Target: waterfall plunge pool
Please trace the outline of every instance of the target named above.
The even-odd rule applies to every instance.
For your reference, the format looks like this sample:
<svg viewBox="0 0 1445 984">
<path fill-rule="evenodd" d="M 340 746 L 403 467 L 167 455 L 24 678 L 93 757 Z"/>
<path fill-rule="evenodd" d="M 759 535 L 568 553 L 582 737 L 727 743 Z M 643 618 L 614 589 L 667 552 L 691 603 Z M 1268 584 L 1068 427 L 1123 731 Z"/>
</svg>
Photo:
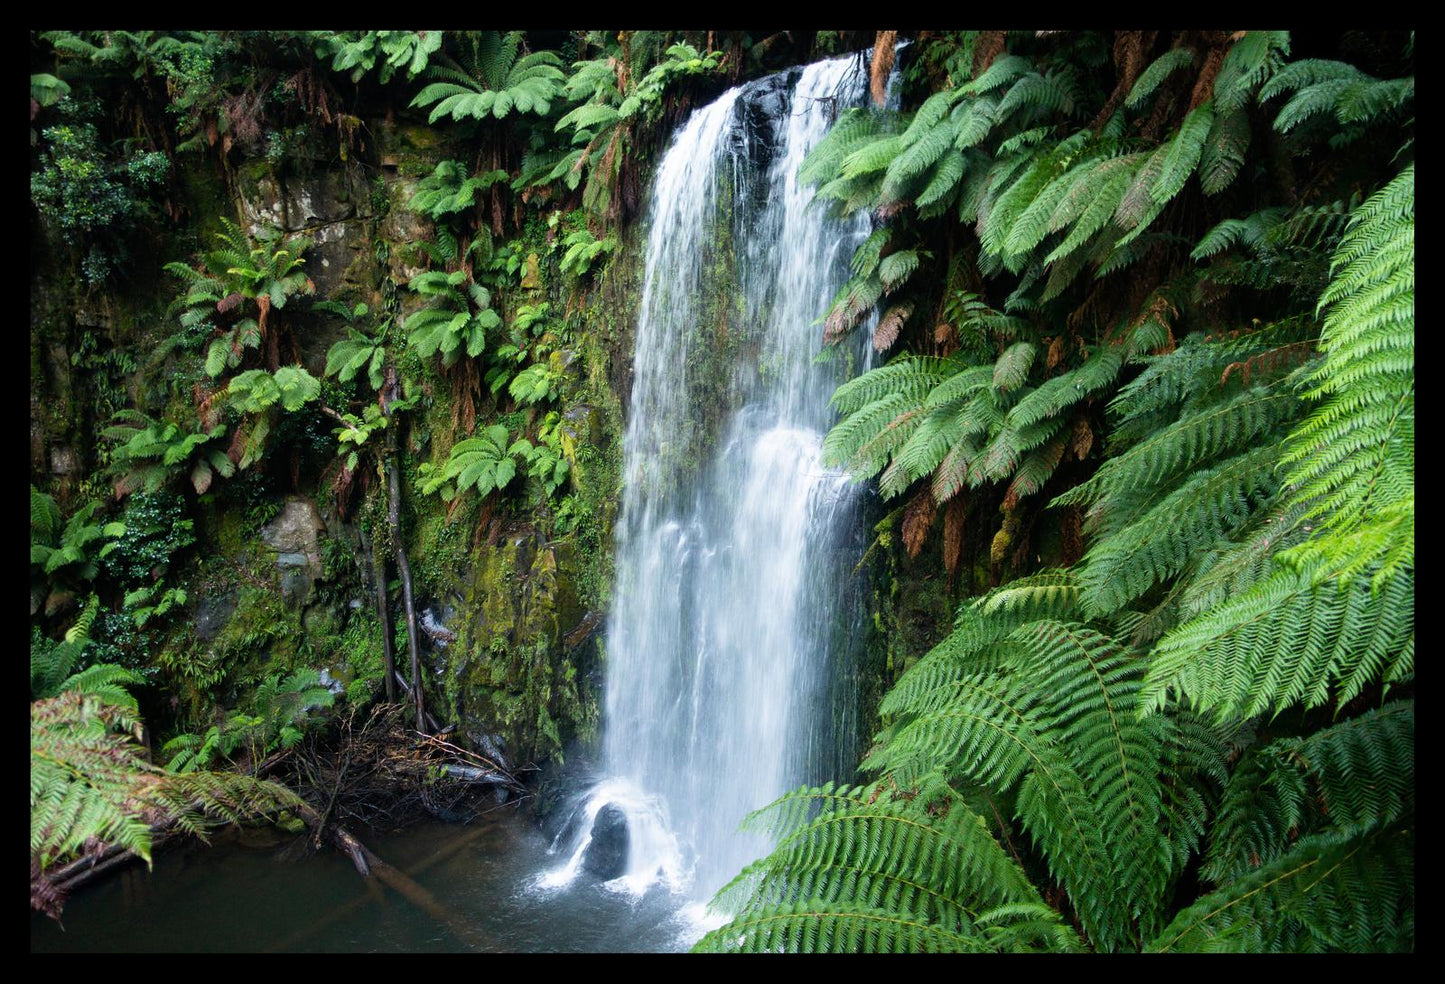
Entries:
<svg viewBox="0 0 1445 984">
<path fill-rule="evenodd" d="M 77 892 L 67 903 L 60 923 L 32 913 L 30 952 L 362 952 L 664 952 L 685 950 L 715 923 L 703 923 L 699 906 L 657 884 L 638 896 L 584 872 L 553 888 L 541 882 L 566 859 L 548 852 L 549 841 L 524 807 L 507 807 L 465 824 L 423 823 L 394 834 L 356 832 L 369 847 L 423 890 L 420 901 L 384 885 L 378 877 L 363 880 L 345 857 L 331 850 L 313 853 L 302 843 L 310 834 L 280 836 L 267 829 L 216 833 L 212 846 L 185 844 L 159 852 L 152 872 L 138 862 Z"/>
</svg>

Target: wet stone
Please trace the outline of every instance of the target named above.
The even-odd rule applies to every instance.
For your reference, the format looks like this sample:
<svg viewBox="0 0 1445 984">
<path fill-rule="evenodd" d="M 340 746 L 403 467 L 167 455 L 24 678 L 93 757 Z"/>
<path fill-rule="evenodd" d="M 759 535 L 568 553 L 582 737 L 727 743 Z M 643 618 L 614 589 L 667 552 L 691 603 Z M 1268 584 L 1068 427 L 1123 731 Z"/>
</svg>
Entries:
<svg viewBox="0 0 1445 984">
<path fill-rule="evenodd" d="M 223 594 L 202 599 L 197 608 L 194 625 L 196 637 L 203 641 L 214 640 L 230 619 L 238 606 L 238 595 L 234 592 L 228 592 Z"/>
<path fill-rule="evenodd" d="M 583 855 L 582 862 L 583 869 L 605 881 L 621 876 L 626 871 L 629 849 L 629 840 L 626 817 L 621 808 L 609 803 L 599 810 L 593 824 L 591 840 Z"/>
</svg>

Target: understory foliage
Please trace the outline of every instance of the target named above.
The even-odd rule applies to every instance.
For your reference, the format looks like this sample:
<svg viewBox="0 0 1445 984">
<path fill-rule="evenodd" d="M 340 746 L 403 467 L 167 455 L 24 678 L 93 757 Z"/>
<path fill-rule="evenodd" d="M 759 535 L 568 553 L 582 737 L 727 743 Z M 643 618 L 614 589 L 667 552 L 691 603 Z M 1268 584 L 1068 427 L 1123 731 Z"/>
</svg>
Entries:
<svg viewBox="0 0 1445 984">
<path fill-rule="evenodd" d="M 37 905 L 58 914 L 57 868 L 113 844 L 146 856 L 157 824 L 196 829 L 202 812 L 232 818 L 285 797 L 205 770 L 239 768 L 294 745 L 327 717 L 335 698 L 317 674 L 342 651 L 357 664 L 381 659 L 354 635 L 357 617 L 317 618 L 353 597 L 379 596 L 371 623 L 389 640 L 412 605 L 411 575 L 403 570 L 402 604 L 391 603 L 385 557 L 428 552 L 419 542 L 468 543 L 462 522 L 536 528 L 552 541 L 578 531 L 600 545 L 611 534 L 579 496 L 577 460 L 601 460 L 589 427 L 563 420 L 595 358 L 583 349 L 589 290 L 624 242 L 622 223 L 637 214 L 645 162 L 698 90 L 722 84 L 723 63 L 707 32 L 618 31 L 61 31 L 31 33 L 32 442 L 31 551 L 32 885 Z M 243 560 L 249 544 L 296 495 L 312 497 L 372 552 L 371 565 L 354 564 L 332 526 L 300 638 L 283 638 L 266 596 L 266 626 L 244 631 L 276 573 Z M 341 222 L 304 220 L 288 196 L 321 173 L 345 178 L 333 187 Z M 277 189 L 286 231 L 258 225 L 252 203 Z M 335 235 L 363 228 L 372 243 L 338 268 Z M 418 594 L 434 592 L 447 559 L 418 562 Z M 203 636 L 216 599 L 240 596 L 236 613 L 214 608 L 229 631 Z M 158 759 L 139 745 L 139 706 L 150 708 Z M 750 35 L 727 32 L 734 80 Z M 383 219 L 403 210 L 420 234 L 390 232 Z M 375 674 L 356 676 L 345 700 L 366 699 Z M 413 689 L 441 686 L 417 659 Z M 417 137 L 397 165 L 386 151 Z M 609 496 L 599 470 L 594 498 Z"/>
<path fill-rule="evenodd" d="M 58 919 L 64 895 L 49 876 L 64 864 L 110 845 L 128 849 L 149 863 L 155 831 L 171 828 L 200 837 L 217 821 L 234 823 L 299 804 L 297 797 L 282 786 L 240 774 L 194 771 L 184 775 L 151 765 L 139 740 L 141 731 L 137 702 L 125 688 L 144 682 L 139 674 L 115 665 L 96 663 L 76 673 L 71 672 L 87 643 L 99 607 L 94 597 L 59 645 L 31 644 L 30 846 L 32 907 Z"/>
<path fill-rule="evenodd" d="M 884 725 L 862 765 L 866 787 L 801 789 L 749 818 L 779 843 L 717 896 L 732 921 L 701 940 L 700 950 L 1412 951 L 1414 947 L 1414 431 L 1413 82 L 1411 37 L 1345 35 L 1346 62 L 1295 51 L 1285 32 L 981 34 L 922 42 L 912 70 L 925 91 L 912 114 L 860 109 L 843 115 L 803 167 L 821 197 L 879 220 L 823 324 L 834 340 L 881 307 L 874 345 L 901 354 L 839 388 L 825 453 L 915 510 L 1000 508 L 993 569 L 1015 575 L 961 606 L 952 634 L 900 678 L 881 706 Z M 1021 514 L 1075 523 L 1082 542 L 1058 567 L 1027 573 Z"/>
</svg>

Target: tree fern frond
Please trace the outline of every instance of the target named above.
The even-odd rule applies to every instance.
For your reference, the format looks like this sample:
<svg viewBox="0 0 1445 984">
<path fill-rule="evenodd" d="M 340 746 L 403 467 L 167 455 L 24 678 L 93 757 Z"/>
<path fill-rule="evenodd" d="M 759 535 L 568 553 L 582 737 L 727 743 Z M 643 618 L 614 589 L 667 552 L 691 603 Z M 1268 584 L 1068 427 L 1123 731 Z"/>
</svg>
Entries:
<svg viewBox="0 0 1445 984">
<path fill-rule="evenodd" d="M 1022 398 L 1008 413 L 1005 421 L 1011 428 L 1022 429 L 1049 418 L 1058 417 L 1065 409 L 1090 396 L 1112 383 L 1122 368 L 1123 360 L 1120 352 L 1114 348 L 1104 347 L 1095 352 L 1084 364 L 1072 371 L 1048 380 Z"/>
<path fill-rule="evenodd" d="M 1125 106 L 1131 109 L 1138 108 L 1159 86 L 1162 82 L 1175 72 L 1194 63 L 1196 55 L 1191 47 L 1176 47 L 1157 58 L 1140 74 L 1125 100 Z"/>
<path fill-rule="evenodd" d="M 1075 252 L 1108 224 L 1129 188 L 1137 169 L 1146 163 L 1146 155 L 1141 153 L 1112 158 L 1102 162 L 1091 173 L 1090 182 L 1097 182 L 1097 189 L 1091 192 L 1088 204 L 1074 223 L 1065 239 L 1043 259 L 1045 263 L 1055 263 Z"/>
<path fill-rule="evenodd" d="M 1233 533 L 1251 514 L 1251 506 L 1279 487 L 1272 470 L 1279 458 L 1279 447 L 1266 443 L 1209 468 L 1195 468 L 1182 483 L 1127 526 L 1112 528 L 1091 547 L 1085 558 L 1084 587 L 1087 608 L 1093 616 L 1105 616 L 1145 593 L 1150 587 L 1179 573 L 1199 554 Z"/>
<path fill-rule="evenodd" d="M 1348 535 L 1377 512 L 1399 507 L 1410 519 L 1398 527 L 1399 535 L 1413 540 L 1413 356 L 1414 347 L 1413 164 L 1360 208 L 1335 253 L 1333 278 L 1320 303 L 1327 311 L 1320 346 L 1326 357 L 1310 378 L 1315 385 L 1308 395 L 1326 400 L 1292 436 L 1285 458 L 1298 504 L 1307 505 L 1311 516 L 1321 516 L 1331 531 Z"/>
<path fill-rule="evenodd" d="M 1171 691 L 1194 707 L 1213 712 L 1217 718 L 1280 712 L 1297 703 L 1309 708 L 1333 702 L 1339 707 L 1353 699 L 1368 683 L 1412 671 L 1414 646 L 1413 577 L 1403 572 L 1374 592 L 1368 580 L 1359 577 L 1343 585 L 1332 579 L 1316 584 L 1310 577 L 1283 570 L 1241 596 L 1169 632 L 1156 649 L 1142 699 L 1150 709 L 1162 708 Z"/>
<path fill-rule="evenodd" d="M 1297 402 L 1288 390 L 1276 384 L 1259 385 L 1184 417 L 1123 452 L 1106 460 L 1094 477 L 1054 500 L 1056 504 L 1079 504 L 1106 500 L 1112 495 L 1153 488 L 1171 476 L 1211 458 L 1247 447 L 1259 437 L 1275 430 L 1297 410 Z M 1107 501 L 1098 513 L 1107 511 Z"/>
<path fill-rule="evenodd" d="M 1215 883 L 1225 884 L 1283 856 L 1297 837 L 1329 827 L 1350 832 L 1364 832 L 1390 824 L 1414 812 L 1414 701 L 1398 701 L 1301 738 L 1285 738 L 1253 751 L 1236 769 L 1225 789 L 1202 874 Z"/>
<path fill-rule="evenodd" d="M 751 912 L 704 936 L 694 947 L 694 952 L 983 952 L 989 949 L 985 938 L 931 924 L 921 917 L 905 912 L 873 909 L 850 902 L 827 904 L 811 900 L 768 907 Z"/>
<path fill-rule="evenodd" d="M 1232 183 L 1243 167 L 1250 144 L 1251 133 L 1247 111 L 1242 108 L 1227 110 L 1216 116 L 1202 152 L 1199 166 L 1201 189 L 1206 195 L 1218 194 Z"/>
<path fill-rule="evenodd" d="M 1215 109 L 1212 101 L 1206 101 L 1194 109 L 1184 120 L 1165 154 L 1158 177 L 1150 189 L 1150 193 L 1156 203 L 1162 204 L 1172 199 L 1182 188 L 1199 163 L 1207 140 L 1215 121 Z"/>
<path fill-rule="evenodd" d="M 1248 31 L 1230 48 L 1215 79 L 1213 90 L 1215 102 L 1222 113 L 1229 113 L 1245 105 L 1256 91 L 1283 63 L 1283 56 L 1290 52 L 1290 40 L 1288 32 L 1276 31 Z"/>
<path fill-rule="evenodd" d="M 914 205 L 922 211 L 936 205 L 946 207 L 949 196 L 957 187 L 967 168 L 967 159 L 959 150 L 951 149 L 944 153 L 934 165 L 929 173 L 921 191 L 916 195 Z"/>
<path fill-rule="evenodd" d="M 1390 827 L 1361 836 L 1330 832 L 1302 838 L 1281 858 L 1235 881 L 1186 908 L 1145 948 L 1154 952 L 1185 951 L 1264 952 L 1301 949 L 1365 952 L 1414 950 L 1414 836 L 1412 827 Z"/>
<path fill-rule="evenodd" d="M 1076 97 L 1076 82 L 1068 73 L 1040 74 L 1033 71 L 1014 82 L 999 103 L 996 117 L 1002 120 L 1023 109 L 1022 117 L 1026 120 L 1042 118 L 1055 113 L 1067 115 L 1072 113 Z"/>
</svg>

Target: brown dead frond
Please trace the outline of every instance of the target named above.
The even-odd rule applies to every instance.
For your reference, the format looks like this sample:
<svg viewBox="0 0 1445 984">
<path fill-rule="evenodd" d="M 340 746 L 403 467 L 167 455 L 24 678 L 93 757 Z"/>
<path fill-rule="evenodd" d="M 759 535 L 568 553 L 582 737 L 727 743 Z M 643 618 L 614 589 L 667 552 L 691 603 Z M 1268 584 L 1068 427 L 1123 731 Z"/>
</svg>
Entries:
<svg viewBox="0 0 1445 984">
<path fill-rule="evenodd" d="M 879 321 L 873 333 L 873 348 L 880 353 L 890 348 L 897 339 L 902 327 L 912 313 L 913 302 L 905 302 L 891 307 Z"/>
<path fill-rule="evenodd" d="M 220 400 L 224 394 L 224 390 L 203 390 L 199 383 L 194 383 L 193 388 L 193 400 L 203 429 L 209 430 L 214 427 L 220 422 Z"/>
<path fill-rule="evenodd" d="M 962 555 L 965 522 L 967 514 L 967 502 L 961 495 L 949 500 L 944 513 L 943 548 L 943 560 L 951 581 L 956 572 Z"/>
<path fill-rule="evenodd" d="M 1271 371 L 1305 361 L 1311 357 L 1315 350 L 1315 342 L 1311 340 L 1303 340 L 1284 345 L 1255 355 L 1245 360 L 1229 364 L 1222 373 L 1220 381 L 1221 385 L 1227 383 L 1231 375 L 1237 370 L 1240 374 L 1244 385 L 1248 386 L 1253 371 L 1257 368 L 1267 371 Z"/>
<path fill-rule="evenodd" d="M 1089 126 L 1098 133 L 1113 115 L 1119 104 L 1130 92 L 1142 71 L 1144 53 L 1151 50 L 1158 32 L 1132 31 L 1118 31 L 1116 36 L 1112 54 L 1117 76 L 1116 85 L 1103 107 Z"/>
<path fill-rule="evenodd" d="M 975 79 L 990 67 L 999 54 L 1004 52 L 1006 31 L 996 30 L 981 32 L 975 46 L 974 53 L 973 75 Z"/>
<path fill-rule="evenodd" d="M 874 107 L 882 108 L 886 105 L 888 79 L 894 62 L 897 31 L 877 31 L 874 42 L 872 60 L 870 67 L 870 93 Z"/>
<path fill-rule="evenodd" d="M 1075 421 L 1073 431 L 1067 449 L 1068 453 L 1074 455 L 1077 460 L 1082 460 L 1087 456 L 1093 445 L 1093 433 L 1085 417 L 1081 415 Z"/>
<path fill-rule="evenodd" d="M 924 488 L 917 493 L 905 509 L 902 522 L 902 533 L 904 544 L 910 557 L 917 557 L 926 539 L 927 533 L 932 524 L 936 507 L 930 489 Z"/>
</svg>

